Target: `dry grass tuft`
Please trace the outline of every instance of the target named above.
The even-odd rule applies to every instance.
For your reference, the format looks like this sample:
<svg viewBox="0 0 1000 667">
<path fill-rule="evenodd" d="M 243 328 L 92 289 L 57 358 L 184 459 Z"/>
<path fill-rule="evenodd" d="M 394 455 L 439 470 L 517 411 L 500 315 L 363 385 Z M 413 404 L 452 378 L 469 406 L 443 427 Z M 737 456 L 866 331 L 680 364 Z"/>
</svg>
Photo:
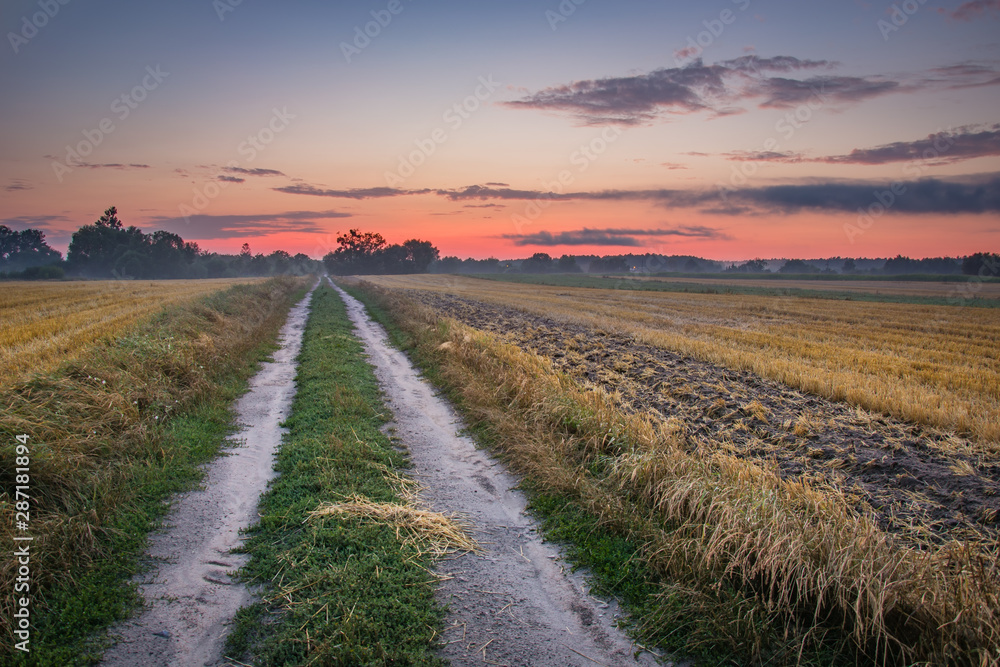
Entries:
<svg viewBox="0 0 1000 667">
<path fill-rule="evenodd" d="M 458 552 L 478 552 L 478 546 L 475 540 L 469 536 L 470 525 L 456 518 L 408 504 L 375 502 L 363 496 L 355 495 L 340 503 L 323 503 L 315 510 L 309 513 L 310 518 L 329 516 L 356 517 L 388 524 L 394 527 L 398 538 L 402 543 L 413 546 L 419 553 L 437 558 Z"/>
</svg>

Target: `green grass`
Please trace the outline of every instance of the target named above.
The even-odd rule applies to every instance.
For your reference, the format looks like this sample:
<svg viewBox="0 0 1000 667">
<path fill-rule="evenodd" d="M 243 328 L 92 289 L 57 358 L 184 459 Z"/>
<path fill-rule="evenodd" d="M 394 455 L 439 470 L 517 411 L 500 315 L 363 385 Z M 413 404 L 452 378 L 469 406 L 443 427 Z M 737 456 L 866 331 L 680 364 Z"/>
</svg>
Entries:
<svg viewBox="0 0 1000 667">
<path fill-rule="evenodd" d="M 126 580 L 142 569 L 141 555 L 145 549 L 147 537 L 170 508 L 163 500 L 172 494 L 193 488 L 203 477 L 201 465 L 215 458 L 233 429 L 233 416 L 228 406 L 246 389 L 245 378 L 234 378 L 225 386 L 219 386 L 210 403 L 174 420 L 165 430 L 161 444 L 163 453 L 150 459 L 132 478 L 136 491 L 130 507 L 115 517 L 109 526 L 108 538 L 103 546 L 105 557 L 95 561 L 76 578 L 74 587 L 60 586 L 39 595 L 34 603 L 48 611 L 37 617 L 31 659 L 24 664 L 53 665 L 89 664 L 97 659 L 106 641 L 100 631 L 129 616 L 142 601 L 135 587 Z M 255 357 L 258 361 L 270 348 L 264 348 Z"/>
<path fill-rule="evenodd" d="M 711 284 L 642 279 L 637 279 L 631 275 L 605 276 L 574 274 L 475 274 L 466 277 L 515 283 L 587 288 L 671 292 L 703 294 L 728 294 L 809 298 L 835 300 L 914 304 L 921 305 L 947 305 L 1000 308 L 1000 299 L 976 298 L 961 298 L 959 284 L 970 280 L 948 280 L 956 283 L 956 297 L 912 296 L 795 288 L 748 286 L 730 283 L 724 284 Z M 735 283 L 742 279 L 764 277 L 759 274 L 691 274 L 691 277 L 733 279 Z M 820 279 L 813 276 L 783 276 L 779 277 L 769 276 L 777 282 L 783 279 Z M 918 279 L 913 276 L 879 276 L 880 280 Z M 943 275 L 941 278 L 956 278 Z"/>
<path fill-rule="evenodd" d="M 0 661 L 29 665 L 93 665 L 107 643 L 105 628 L 127 617 L 141 601 L 131 577 L 142 569 L 147 536 L 169 508 L 164 501 L 173 493 L 192 488 L 203 476 L 199 466 L 215 457 L 233 429 L 232 402 L 243 393 L 259 362 L 275 349 L 273 343 L 289 306 L 305 292 L 302 282 L 285 279 L 238 286 L 182 306 L 170 308 L 121 337 L 104 340 L 55 371 L 0 391 L 5 417 L 0 427 L 0 504 L 7 520 L 12 470 L 8 451 L 15 433 L 28 432 L 32 448 L 32 630 L 30 655 L 12 651 L 8 625 L 0 642 Z M 9 621 L 9 596 L 3 596 L 3 614 Z M 8 590 L 5 570 L 2 585 Z"/>
<path fill-rule="evenodd" d="M 363 357 L 363 346 L 355 337 L 344 306 L 334 290 L 324 287 L 316 290 L 299 360 L 297 392 L 275 468 L 280 473 L 261 500 L 259 523 L 251 529 L 246 548 L 252 559 L 240 573 L 244 580 L 264 585 L 264 601 L 240 611 L 227 650 L 229 655 L 256 665 L 442 665 L 431 649 L 444 612 L 433 601 L 434 580 L 427 570 L 431 563 L 415 546 L 402 543 L 391 526 L 368 520 L 327 517 L 309 519 L 308 514 L 324 502 L 339 502 L 357 493 L 377 502 L 401 502 L 388 470 L 405 468 L 407 461 L 381 430 L 389 418 L 372 369 Z"/>
</svg>

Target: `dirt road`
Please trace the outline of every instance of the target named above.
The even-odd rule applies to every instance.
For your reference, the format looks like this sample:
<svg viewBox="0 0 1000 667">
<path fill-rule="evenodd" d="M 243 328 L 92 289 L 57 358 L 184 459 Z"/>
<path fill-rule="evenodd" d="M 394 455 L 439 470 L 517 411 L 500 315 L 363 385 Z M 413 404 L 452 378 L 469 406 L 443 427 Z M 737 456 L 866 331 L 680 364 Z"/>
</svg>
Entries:
<svg viewBox="0 0 1000 667">
<path fill-rule="evenodd" d="M 393 432 L 410 453 L 414 476 L 424 487 L 421 497 L 433 510 L 460 514 L 471 520 L 483 549 L 481 554 L 468 554 L 440 563 L 438 573 L 446 577 L 437 595 L 449 607 L 442 654 L 453 665 L 545 665 L 572 666 L 658 664 L 649 652 L 633 657 L 637 649 L 615 625 L 617 606 L 589 596 L 581 576 L 570 573 L 560 561 L 557 548 L 540 540 L 535 523 L 525 512 L 525 496 L 513 488 L 518 482 L 467 437 L 458 434 L 463 426 L 449 405 L 417 373 L 405 355 L 390 345 L 383 329 L 369 319 L 362 304 L 338 289 L 368 354 L 394 416 Z"/>
<path fill-rule="evenodd" d="M 340 291 L 396 419 L 390 424 L 401 444 L 409 450 L 417 480 L 423 485 L 422 498 L 432 509 L 470 518 L 483 551 L 443 561 L 437 570 L 444 579 L 437 598 L 449 607 L 441 654 L 454 665 L 657 665 L 651 653 L 640 653 L 616 624 L 617 604 L 589 596 L 582 576 L 566 571 L 556 547 L 540 540 L 535 522 L 525 514 L 526 498 L 514 488 L 517 482 L 468 438 L 457 433 L 463 427 L 449 405 L 418 375 L 405 356 L 389 344 L 383 328 L 369 320 L 361 304 Z M 162 531 L 152 536 L 149 558 L 156 563 L 143 578 L 139 586 L 148 606 L 142 614 L 111 631 L 120 641 L 103 656 L 106 666 L 220 665 L 227 626 L 239 608 L 251 602 L 253 593 L 227 576 L 245 563 L 245 556 L 230 553 L 241 542 L 240 531 L 255 521 L 257 500 L 274 474 L 272 461 L 294 393 L 295 364 L 308 314 L 308 296 L 291 311 L 273 362 L 265 363 L 236 407 L 242 429 L 233 439 L 240 444 L 209 465 L 203 488 L 177 498 Z"/>
<path fill-rule="evenodd" d="M 228 625 L 239 608 L 252 600 L 246 586 L 233 582 L 227 574 L 244 565 L 247 556 L 230 553 L 241 541 L 240 531 L 257 519 L 257 500 L 274 474 L 272 457 L 281 441 L 281 423 L 288 415 L 295 389 L 296 362 L 307 318 L 311 292 L 292 309 L 279 337 L 280 347 L 250 382 L 250 390 L 236 403 L 237 421 L 243 428 L 232 438 L 234 446 L 208 466 L 202 489 L 178 497 L 161 530 L 152 536 L 148 555 L 151 561 L 158 562 L 140 581 L 140 590 L 148 606 L 142 614 L 112 630 L 112 636 L 121 640 L 104 654 L 104 666 L 196 666 L 221 664 L 223 644 Z"/>
</svg>

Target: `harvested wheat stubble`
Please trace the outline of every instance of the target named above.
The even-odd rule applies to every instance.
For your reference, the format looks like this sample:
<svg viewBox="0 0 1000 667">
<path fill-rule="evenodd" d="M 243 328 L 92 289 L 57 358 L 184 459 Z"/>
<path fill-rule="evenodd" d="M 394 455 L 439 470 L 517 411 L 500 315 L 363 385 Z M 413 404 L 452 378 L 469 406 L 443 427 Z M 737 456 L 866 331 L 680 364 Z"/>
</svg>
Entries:
<svg viewBox="0 0 1000 667">
<path fill-rule="evenodd" d="M 776 289 L 795 289 L 840 292 L 849 292 L 905 296 L 917 296 L 951 298 L 968 293 L 962 289 L 967 283 L 936 281 L 866 280 L 853 281 L 843 280 L 717 278 L 699 278 L 664 276 L 657 277 L 629 276 L 629 280 L 656 282 L 663 281 L 717 286 L 723 289 L 730 286 L 753 287 Z M 1000 299 L 1000 283 L 988 282 L 974 283 L 975 289 L 974 293 L 978 298 L 993 299 Z"/>
<path fill-rule="evenodd" d="M 461 277 L 420 275 L 416 276 L 377 276 L 370 280 L 381 287 L 435 292 L 518 309 L 558 321 L 631 334 L 640 342 L 729 368 L 743 370 L 810 393 L 916 423 L 964 433 L 988 456 L 1000 455 L 1000 309 L 834 301 L 819 299 L 748 295 L 691 294 L 529 285 Z"/>
<path fill-rule="evenodd" d="M 78 281 L 47 283 L 9 282 L 0 293 L 0 319 L 5 323 L 0 335 L 0 383 L 8 383 L 26 374 L 50 369 L 59 362 L 82 351 L 100 337 L 119 334 L 139 319 L 171 305 L 224 289 L 238 283 L 257 282 L 261 279 L 217 280 L 113 281 Z"/>
<path fill-rule="evenodd" d="M 595 330 L 526 313 L 517 309 L 436 294 L 411 293 L 438 311 L 476 328 L 495 333 L 525 349 L 550 359 L 556 368 L 617 395 L 629 412 L 649 411 L 663 419 L 669 418 L 692 451 L 708 456 L 715 449 L 774 468 L 783 479 L 808 479 L 814 486 L 833 485 L 861 505 L 870 505 L 882 528 L 919 544 L 927 539 L 940 543 L 957 539 L 994 548 L 1000 532 L 1000 462 L 975 455 L 971 444 L 954 434 L 910 424 L 803 393 L 744 371 L 735 371 L 648 346 L 627 335 Z"/>
</svg>

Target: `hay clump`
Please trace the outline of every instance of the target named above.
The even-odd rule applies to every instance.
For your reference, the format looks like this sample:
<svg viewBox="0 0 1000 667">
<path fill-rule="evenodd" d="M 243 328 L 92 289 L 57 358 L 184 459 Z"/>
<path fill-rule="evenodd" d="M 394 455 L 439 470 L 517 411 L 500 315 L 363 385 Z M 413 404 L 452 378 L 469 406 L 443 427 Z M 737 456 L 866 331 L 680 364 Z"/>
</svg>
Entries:
<svg viewBox="0 0 1000 667">
<path fill-rule="evenodd" d="M 423 555 L 442 557 L 458 552 L 479 552 L 479 545 L 469 534 L 470 527 L 468 523 L 458 518 L 429 510 L 413 504 L 375 502 L 363 496 L 354 495 L 339 503 L 323 503 L 315 510 L 309 513 L 310 518 L 329 516 L 354 517 L 368 519 L 388 524 L 395 528 L 397 537 L 402 543 L 413 546 Z"/>
</svg>

